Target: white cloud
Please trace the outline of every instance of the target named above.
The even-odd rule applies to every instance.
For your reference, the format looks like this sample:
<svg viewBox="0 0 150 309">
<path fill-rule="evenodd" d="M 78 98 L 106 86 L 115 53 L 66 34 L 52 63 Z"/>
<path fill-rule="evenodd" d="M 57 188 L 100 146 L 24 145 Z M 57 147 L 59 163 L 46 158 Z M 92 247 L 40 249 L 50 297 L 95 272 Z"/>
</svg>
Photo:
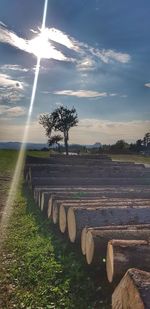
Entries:
<svg viewBox="0 0 150 309">
<path fill-rule="evenodd" d="M 0 140 L 3 141 L 22 141 L 23 136 L 25 127 L 25 124 L 26 123 L 17 125 L 18 124 L 12 124 L 11 121 L 7 120 L 7 123 L 5 119 L 2 119 L 0 125 L 1 125 L 0 132 Z M 47 141 L 43 127 L 37 122 L 33 122 L 29 125 L 29 129 L 28 142 L 39 142 L 46 143 Z"/>
<path fill-rule="evenodd" d="M 0 115 L 4 115 L 6 117 L 17 117 L 22 116 L 26 114 L 26 109 L 23 107 L 19 106 L 15 106 L 10 108 L 9 106 L 5 105 L 0 105 Z"/>
<path fill-rule="evenodd" d="M 14 71 L 27 72 L 30 70 L 26 68 L 23 68 L 23 67 L 19 65 L 5 64 L 6 65 L 2 65 L 0 68 L 2 71 Z"/>
<path fill-rule="evenodd" d="M 60 91 L 56 91 L 52 93 L 59 95 L 73 96 L 81 98 L 89 98 L 102 97 L 106 97 L 107 95 L 107 93 L 105 92 L 101 92 L 86 90 L 76 90 L 78 91 L 70 90 L 64 90 Z"/>
<path fill-rule="evenodd" d="M 131 60 L 131 56 L 129 54 L 117 51 L 110 49 L 102 49 L 94 48 L 83 42 L 81 42 L 72 37 L 58 29 L 54 28 L 45 28 L 44 31 L 39 30 L 38 32 L 32 29 L 30 30 L 35 34 L 36 34 L 34 38 L 29 40 L 20 37 L 15 33 L 9 30 L 0 23 L 0 42 L 7 43 L 19 49 L 32 54 L 36 56 L 40 56 L 42 58 L 59 60 L 60 61 L 73 61 L 75 60 L 63 54 L 60 50 L 61 46 L 56 48 L 53 43 L 57 43 L 67 48 L 77 52 L 80 59 L 76 60 L 77 66 L 77 70 L 91 70 L 95 68 L 98 60 L 104 63 L 108 63 L 114 61 L 121 63 L 127 63 Z"/>
<path fill-rule="evenodd" d="M 59 30 L 55 28 L 47 28 L 44 30 L 46 34 L 47 31 L 47 35 L 49 39 L 62 45 L 68 47 L 66 48 L 72 49 L 76 51 L 80 50 L 79 49 L 79 48 L 76 41 L 68 35 Z"/>
<path fill-rule="evenodd" d="M 84 59 L 80 61 L 80 59 L 77 63 L 77 67 L 76 65 L 78 71 L 90 71 L 95 69 L 96 67 L 96 63 L 92 57 L 84 57 L 86 58 L 82 58 Z"/>
<path fill-rule="evenodd" d="M 81 119 L 78 126 L 74 128 L 71 130 L 70 141 L 76 143 L 80 141 L 80 143 L 87 144 L 93 143 L 97 141 L 98 141 L 104 144 L 106 143 L 109 144 L 115 143 L 117 140 L 122 139 L 126 140 L 127 142 L 131 142 L 135 141 L 140 138 L 143 138 L 146 132 L 149 132 L 150 125 L 150 121 L 149 120 L 141 121 L 143 120 L 135 121 L 137 120 L 131 121 L 124 121 L 124 122 L 95 119 Z"/>
<path fill-rule="evenodd" d="M 121 122 L 105 120 L 95 119 L 81 119 L 78 126 L 71 129 L 70 132 L 70 143 L 91 144 L 98 142 L 110 144 L 114 143 L 120 139 L 124 139 L 128 142 L 134 142 L 138 139 L 144 137 L 145 133 L 149 131 L 150 124 L 150 120 L 141 121 L 135 121 L 137 120 L 131 121 Z M 0 131 L 1 133 L 0 140 L 15 141 L 21 141 L 22 139 L 24 129 L 25 125 L 21 124 L 17 125 L 11 124 L 11 122 L 5 120 L 1 122 L 1 127 Z M 39 125 L 38 121 L 35 121 L 30 124 L 28 142 L 41 142 L 45 143 L 46 141 L 45 133 L 43 127 Z"/>
<path fill-rule="evenodd" d="M 9 75 L 5 74 L 0 74 L 0 87 L 11 87 L 19 89 L 23 89 L 24 85 L 23 87 L 23 83 L 17 80 L 12 79 Z"/>
<path fill-rule="evenodd" d="M 145 85 L 143 86 L 150 88 L 150 83 L 145 83 Z"/>
<path fill-rule="evenodd" d="M 117 96 L 117 93 L 110 93 L 109 96 L 113 97 Z"/>
<path fill-rule="evenodd" d="M 66 61 L 71 60 L 65 56 L 62 52 L 58 50 L 53 46 L 49 40 L 49 38 L 54 36 L 54 35 L 53 31 L 50 31 L 54 28 L 48 29 L 46 29 L 42 32 L 38 33 L 33 39 L 29 40 L 27 40 L 18 36 L 18 35 L 4 27 L 0 26 L 0 42 L 5 43 L 7 43 L 15 47 L 28 53 L 30 53 L 36 56 L 40 56 L 41 58 L 52 59 L 63 61 Z M 56 40 L 55 40 L 57 43 L 59 35 L 60 35 L 60 43 L 64 45 L 65 46 L 69 44 L 67 40 L 67 36 L 63 35 L 62 31 L 57 30 L 55 34 L 56 34 Z M 64 38 L 64 44 L 62 41 Z"/>
<path fill-rule="evenodd" d="M 17 80 L 11 78 L 11 76 L 7 74 L 0 74 L 0 101 L 3 105 L 3 103 L 7 104 L 12 102 L 19 101 L 23 98 L 24 95 L 23 95 L 25 88 L 27 85 L 24 83 Z"/>
<path fill-rule="evenodd" d="M 104 63 L 108 63 L 113 60 L 114 61 L 116 61 L 122 63 L 127 63 L 131 60 L 131 56 L 129 54 L 125 53 L 118 52 L 111 49 L 107 50 L 103 49 L 102 50 L 94 49 L 92 47 L 91 52 L 91 53 L 101 59 Z"/>
</svg>

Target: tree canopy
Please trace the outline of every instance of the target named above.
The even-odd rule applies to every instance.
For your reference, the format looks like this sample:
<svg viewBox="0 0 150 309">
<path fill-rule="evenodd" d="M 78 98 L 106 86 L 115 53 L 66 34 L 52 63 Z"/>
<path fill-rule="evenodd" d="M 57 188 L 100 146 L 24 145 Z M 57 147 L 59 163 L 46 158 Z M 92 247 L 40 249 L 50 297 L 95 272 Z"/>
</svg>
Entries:
<svg viewBox="0 0 150 309">
<path fill-rule="evenodd" d="M 56 135 L 52 136 L 53 133 L 59 131 L 63 133 L 64 143 L 65 145 L 66 155 L 68 155 L 68 148 L 69 134 L 69 130 L 73 127 L 77 125 L 78 121 L 78 116 L 75 108 L 69 109 L 66 107 L 61 106 L 56 109 L 50 114 L 48 114 L 40 115 L 39 122 L 44 127 L 46 134 L 46 135 L 49 139 L 49 145 L 53 143 L 51 142 L 58 140 L 58 136 L 59 136 L 59 141 L 61 140 L 61 136 L 59 135 Z"/>
</svg>

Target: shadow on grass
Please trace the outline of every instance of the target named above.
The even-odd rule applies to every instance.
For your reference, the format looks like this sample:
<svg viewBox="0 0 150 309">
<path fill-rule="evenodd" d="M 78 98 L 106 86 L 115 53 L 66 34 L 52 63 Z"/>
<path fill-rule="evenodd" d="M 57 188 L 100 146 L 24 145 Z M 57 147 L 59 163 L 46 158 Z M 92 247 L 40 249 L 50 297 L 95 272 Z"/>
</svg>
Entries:
<svg viewBox="0 0 150 309">
<path fill-rule="evenodd" d="M 70 291 L 76 295 L 76 297 L 85 297 L 85 302 L 87 301 L 92 304 L 88 306 L 82 304 L 80 308 L 103 309 L 110 308 L 111 298 L 113 287 L 108 284 L 105 273 L 105 269 L 102 269 L 90 267 L 85 263 L 85 260 L 80 251 L 79 245 L 71 244 L 66 235 L 62 235 L 57 228 L 57 226 L 54 226 L 43 214 L 34 202 L 32 194 L 25 185 L 23 188 L 23 193 L 27 200 L 27 205 L 26 212 L 34 217 L 36 224 L 38 227 L 38 234 L 51 242 L 53 250 L 53 252 L 56 262 L 60 264 L 63 270 L 62 276 L 70 281 Z"/>
</svg>

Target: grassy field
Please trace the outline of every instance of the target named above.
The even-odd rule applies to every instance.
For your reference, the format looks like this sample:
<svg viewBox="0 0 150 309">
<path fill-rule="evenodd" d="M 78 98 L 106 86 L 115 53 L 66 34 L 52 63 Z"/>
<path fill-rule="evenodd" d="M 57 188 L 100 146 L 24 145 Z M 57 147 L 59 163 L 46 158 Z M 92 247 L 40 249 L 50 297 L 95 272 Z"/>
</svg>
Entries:
<svg viewBox="0 0 150 309">
<path fill-rule="evenodd" d="M 120 161 L 126 161 L 141 163 L 150 164 L 150 156 L 148 157 L 141 155 L 136 155 L 128 154 L 130 155 L 126 154 L 127 155 L 121 154 L 113 154 L 115 155 L 110 155 L 113 160 Z"/>
<path fill-rule="evenodd" d="M 22 182 L 20 185 L 14 206 L 14 210 L 9 223 L 7 233 L 7 239 L 4 244 L 2 254 L 0 258 L 0 287 L 1 295 L 0 308 L 7 309 L 15 308 L 19 309 L 23 308 L 28 309 L 72 309 L 76 308 L 81 309 L 105 309 L 110 308 L 110 302 L 111 294 L 110 287 L 106 282 L 99 270 L 95 271 L 87 267 L 78 249 L 61 236 L 57 230 L 53 228 L 49 220 L 43 217 L 34 202 L 30 193 Z M 13 171 L 17 157 L 17 152 L 11 151 L 0 151 L 1 170 L 7 172 L 6 170 Z"/>
<path fill-rule="evenodd" d="M 17 160 L 18 155 L 18 151 L 16 150 L 0 150 L 0 174 L 12 174 L 12 173 L 14 169 L 15 164 Z"/>
</svg>

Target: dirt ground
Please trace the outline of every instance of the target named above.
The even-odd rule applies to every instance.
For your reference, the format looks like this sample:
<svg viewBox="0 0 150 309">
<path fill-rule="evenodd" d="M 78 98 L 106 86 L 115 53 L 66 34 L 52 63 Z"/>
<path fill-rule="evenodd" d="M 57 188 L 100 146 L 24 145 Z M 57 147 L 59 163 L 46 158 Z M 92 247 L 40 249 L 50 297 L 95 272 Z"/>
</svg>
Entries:
<svg viewBox="0 0 150 309">
<path fill-rule="evenodd" d="M 7 198 L 10 184 L 11 180 L 12 177 L 9 174 L 5 175 L 4 175 L 0 173 L 0 223 L 1 221 L 2 215 L 4 211 L 5 205 Z"/>
</svg>

